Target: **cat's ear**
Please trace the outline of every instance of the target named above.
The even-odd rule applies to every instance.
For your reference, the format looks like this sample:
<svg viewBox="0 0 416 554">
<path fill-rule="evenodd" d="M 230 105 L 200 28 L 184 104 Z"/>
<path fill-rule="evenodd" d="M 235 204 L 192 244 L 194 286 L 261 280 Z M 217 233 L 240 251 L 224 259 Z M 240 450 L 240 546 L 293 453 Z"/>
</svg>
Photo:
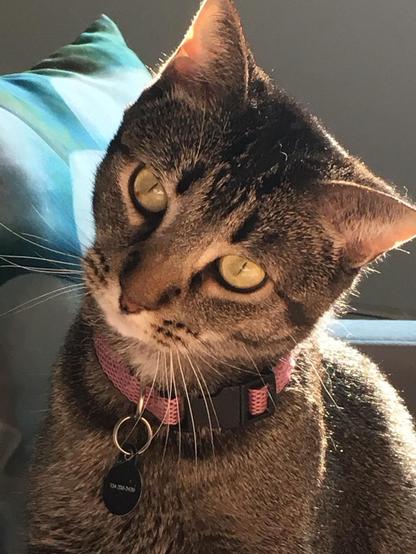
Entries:
<svg viewBox="0 0 416 554">
<path fill-rule="evenodd" d="M 209 90 L 227 92 L 240 92 L 244 94 L 247 88 L 249 65 L 253 59 L 246 44 L 237 10 L 231 0 L 204 0 L 183 40 L 177 49 L 161 70 L 161 77 L 177 84 L 187 87 L 203 87 Z"/>
<path fill-rule="evenodd" d="M 403 201 L 383 192 L 360 185 L 337 181 L 319 184 L 318 189 L 318 210 L 320 214 L 322 223 L 330 235 L 336 247 L 343 251 L 344 259 L 351 268 L 359 268 L 372 261 L 386 252 L 410 240 L 416 236 L 416 209 Z"/>
</svg>

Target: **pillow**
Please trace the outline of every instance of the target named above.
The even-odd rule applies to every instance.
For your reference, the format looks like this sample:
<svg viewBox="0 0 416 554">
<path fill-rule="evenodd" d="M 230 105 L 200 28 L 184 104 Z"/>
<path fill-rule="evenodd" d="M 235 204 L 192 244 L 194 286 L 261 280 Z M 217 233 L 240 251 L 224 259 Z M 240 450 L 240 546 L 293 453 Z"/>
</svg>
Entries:
<svg viewBox="0 0 416 554">
<path fill-rule="evenodd" d="M 56 268 L 56 263 L 7 256 L 39 256 L 76 262 L 76 258 L 61 256 L 58 250 L 77 257 L 93 238 L 91 211 L 91 195 L 96 168 L 121 121 L 123 112 L 128 104 L 134 102 L 150 79 L 150 73 L 126 44 L 116 25 L 104 15 L 99 18 L 71 44 L 63 47 L 29 71 L 0 77 L 0 267 L 0 284 L 21 269 L 17 266 Z"/>
<path fill-rule="evenodd" d="M 23 474 L 28 460 L 33 439 L 48 397 L 49 370 L 70 324 L 79 299 L 76 291 L 52 274 L 58 267 L 57 260 L 74 263 L 93 237 L 91 210 L 91 196 L 96 168 L 119 125 L 126 106 L 135 101 L 151 78 L 149 72 L 127 45 L 115 24 L 105 16 L 101 16 L 73 43 L 62 48 L 29 71 L 0 77 L 0 267 L 0 297 L 0 436 L 0 553 L 17 554 L 24 551 L 22 525 L 25 503 Z M 15 266 L 34 267 L 30 273 L 9 279 L 23 269 Z M 37 274 L 46 266 L 48 275 Z M 48 260 L 30 259 L 42 257 Z"/>
</svg>

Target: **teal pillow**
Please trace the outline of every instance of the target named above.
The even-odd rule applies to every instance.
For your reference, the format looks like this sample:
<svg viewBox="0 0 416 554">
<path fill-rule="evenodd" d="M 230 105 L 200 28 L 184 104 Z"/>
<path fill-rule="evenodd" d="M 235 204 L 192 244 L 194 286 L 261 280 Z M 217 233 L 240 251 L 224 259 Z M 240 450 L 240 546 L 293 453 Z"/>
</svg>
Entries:
<svg viewBox="0 0 416 554">
<path fill-rule="evenodd" d="M 78 257 L 93 238 L 91 199 L 95 170 L 119 125 L 126 106 L 135 101 L 150 79 L 150 74 L 144 65 L 128 47 L 116 25 L 104 15 L 99 18 L 71 44 L 63 47 L 29 71 L 0 77 L 0 267 L 0 284 L 23 267 L 56 267 L 57 263 L 30 259 L 39 256 L 53 260 L 77 260 L 57 253 L 61 251 Z"/>
</svg>

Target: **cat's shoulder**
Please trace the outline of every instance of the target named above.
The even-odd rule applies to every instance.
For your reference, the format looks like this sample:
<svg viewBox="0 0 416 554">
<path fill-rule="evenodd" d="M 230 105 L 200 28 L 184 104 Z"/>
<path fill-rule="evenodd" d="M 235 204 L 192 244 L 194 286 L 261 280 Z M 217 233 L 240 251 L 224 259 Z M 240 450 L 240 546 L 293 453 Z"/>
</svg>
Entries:
<svg viewBox="0 0 416 554">
<path fill-rule="evenodd" d="M 372 360 L 353 346 L 325 334 L 321 334 L 318 343 L 322 358 L 323 397 L 328 415 L 339 422 L 349 420 L 349 429 L 367 429 L 370 437 L 374 432 L 383 435 L 387 434 L 414 444 L 414 453 L 416 457 L 416 436 L 412 418 L 399 394 L 390 382 L 386 373 Z"/>
<path fill-rule="evenodd" d="M 323 367 L 323 377 L 326 385 L 333 389 L 335 394 L 342 395 L 351 401 L 355 400 L 361 405 L 367 401 L 386 401 L 403 404 L 394 388 L 389 382 L 387 374 L 369 357 L 356 347 L 342 340 L 332 337 L 325 333 L 320 333 L 318 337 L 317 346 L 319 350 Z"/>
</svg>

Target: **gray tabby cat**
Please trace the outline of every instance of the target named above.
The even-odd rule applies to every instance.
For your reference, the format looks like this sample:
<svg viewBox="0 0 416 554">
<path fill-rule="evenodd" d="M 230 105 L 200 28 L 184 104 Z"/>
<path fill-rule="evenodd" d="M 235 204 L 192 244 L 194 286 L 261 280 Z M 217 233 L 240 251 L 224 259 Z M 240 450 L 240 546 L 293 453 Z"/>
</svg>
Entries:
<svg viewBox="0 0 416 554">
<path fill-rule="evenodd" d="M 315 118 L 302 109 L 268 78 L 255 62 L 242 33 L 239 18 L 231 0 L 206 0 L 180 46 L 134 105 L 129 108 L 97 174 L 94 198 L 96 240 L 85 259 L 85 280 L 89 290 L 54 370 L 50 408 L 36 451 L 32 469 L 29 528 L 30 553 L 152 553 L 334 553 L 416 553 L 416 438 L 411 419 L 400 398 L 374 365 L 355 350 L 324 336 L 319 330 L 320 320 L 356 282 L 362 268 L 379 256 L 416 235 L 416 210 L 336 143 Z M 193 434 L 162 427 L 147 451 L 136 459 L 143 481 L 142 499 L 130 513 L 121 518 L 109 512 L 102 499 L 102 481 L 119 454 L 112 441 L 112 430 L 119 418 L 134 413 L 134 405 L 107 379 L 94 350 L 93 338 L 100 335 L 140 382 L 172 394 L 172 380 L 177 394 L 189 398 L 249 380 L 291 352 L 296 361 L 290 384 L 278 395 L 275 414 L 231 431 L 198 427 Z"/>
</svg>

